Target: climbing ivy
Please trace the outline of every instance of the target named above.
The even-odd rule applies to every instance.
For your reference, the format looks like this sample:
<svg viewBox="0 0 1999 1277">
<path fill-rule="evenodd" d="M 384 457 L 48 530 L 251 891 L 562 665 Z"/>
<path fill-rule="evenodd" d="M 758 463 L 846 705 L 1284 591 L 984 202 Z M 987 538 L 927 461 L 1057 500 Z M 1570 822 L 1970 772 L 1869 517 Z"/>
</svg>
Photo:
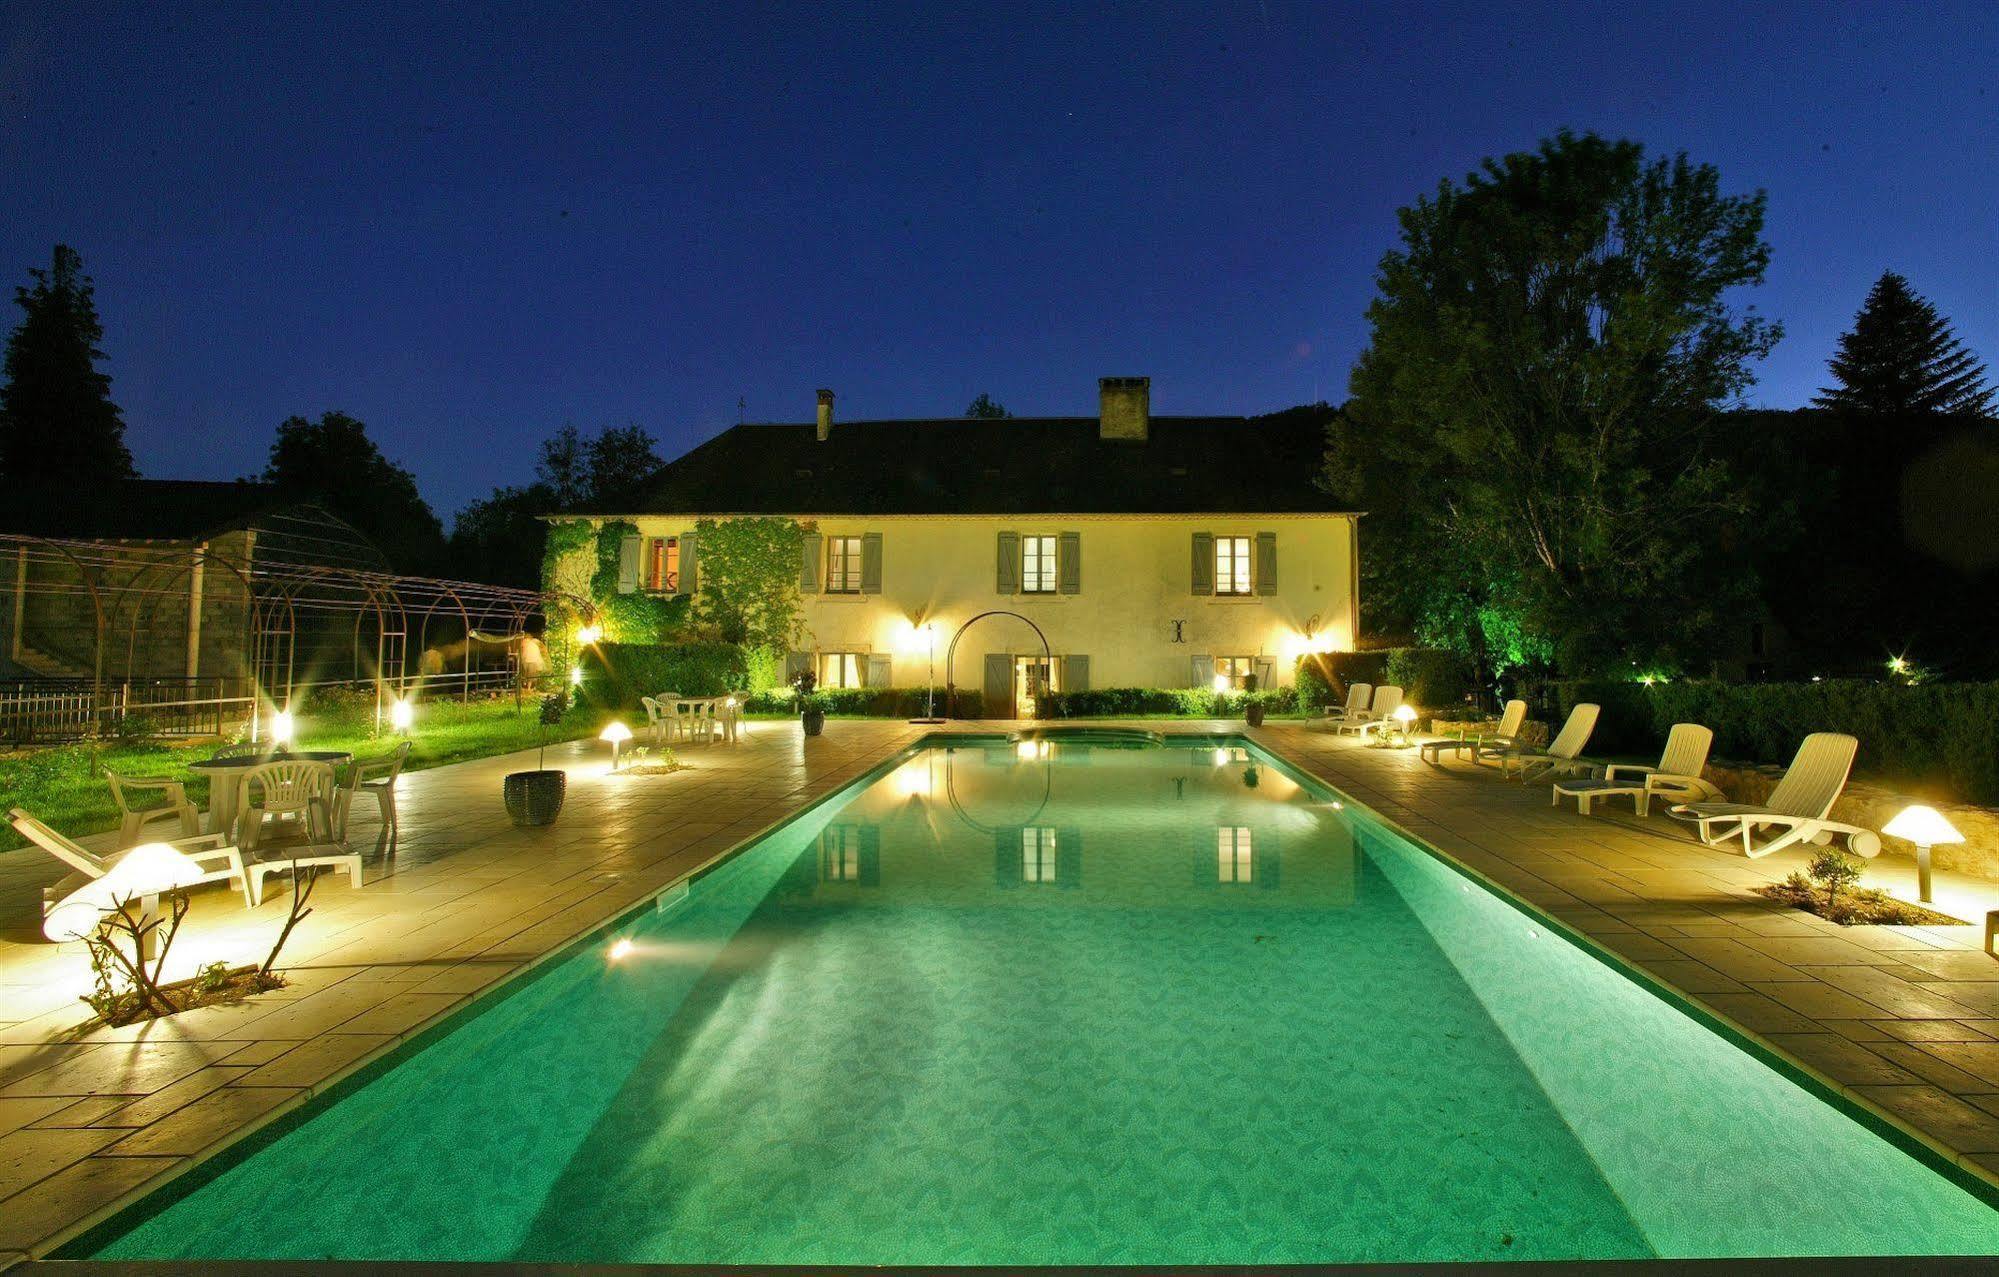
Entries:
<svg viewBox="0 0 1999 1277">
<path fill-rule="evenodd" d="M 655 594 L 641 591 L 619 593 L 619 563 L 623 538 L 639 535 L 635 523 L 613 520 L 600 524 L 596 536 L 596 568 L 591 581 L 591 597 L 598 608 L 598 624 L 606 641 L 627 644 L 660 644 L 680 640 L 688 622 L 692 602 L 687 596 Z"/>
<path fill-rule="evenodd" d="M 781 652 L 792 646 L 801 628 L 800 562 L 805 528 L 795 520 L 782 517 L 749 517 L 724 520 L 699 520 L 695 530 L 698 594 L 695 616 L 702 624 L 713 627 L 724 641 Z"/>
</svg>

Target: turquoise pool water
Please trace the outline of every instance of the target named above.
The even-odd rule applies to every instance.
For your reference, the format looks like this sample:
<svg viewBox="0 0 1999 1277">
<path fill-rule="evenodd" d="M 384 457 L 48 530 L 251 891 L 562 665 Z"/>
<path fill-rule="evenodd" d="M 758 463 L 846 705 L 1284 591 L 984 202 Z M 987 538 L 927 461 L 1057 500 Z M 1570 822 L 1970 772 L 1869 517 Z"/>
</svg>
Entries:
<svg viewBox="0 0 1999 1277">
<path fill-rule="evenodd" d="M 1999 1252 L 1998 1211 L 1380 824 L 1243 748 L 992 744 L 928 749 L 802 818 L 259 1148 L 208 1182 L 89 1251 L 99 1257 L 823 1263 L 1156 1264 Z"/>
</svg>

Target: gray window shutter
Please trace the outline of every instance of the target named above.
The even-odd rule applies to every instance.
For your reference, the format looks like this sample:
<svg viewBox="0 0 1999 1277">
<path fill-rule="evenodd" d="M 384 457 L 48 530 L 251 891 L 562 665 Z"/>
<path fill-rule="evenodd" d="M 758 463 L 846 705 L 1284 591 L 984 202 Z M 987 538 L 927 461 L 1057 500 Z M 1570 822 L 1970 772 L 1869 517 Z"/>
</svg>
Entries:
<svg viewBox="0 0 1999 1277">
<path fill-rule="evenodd" d="M 636 535 L 629 535 L 620 538 L 618 565 L 617 592 L 621 594 L 632 594 L 638 588 L 641 553 L 641 538 Z"/>
<path fill-rule="evenodd" d="M 1077 594 L 1080 590 L 1081 559 L 1080 554 L 1080 534 L 1076 532 L 1063 532 L 1058 537 L 1058 592 L 1062 594 Z"/>
<path fill-rule="evenodd" d="M 1194 533 L 1192 539 L 1192 594 L 1197 595 L 1212 595 L 1214 591 L 1214 537 L 1207 533 Z"/>
<path fill-rule="evenodd" d="M 1066 692 L 1080 692 L 1089 690 L 1089 657 L 1085 655 L 1070 655 L 1062 657 L 1062 690 Z"/>
<path fill-rule="evenodd" d="M 1191 660 L 1191 686 L 1198 688 L 1212 688 L 1214 675 L 1214 661 L 1212 655 L 1192 655 Z"/>
<path fill-rule="evenodd" d="M 807 533 L 802 540 L 802 554 L 800 580 L 801 591 L 806 594 L 816 594 L 819 590 L 819 572 L 822 553 L 822 537 L 816 533 Z"/>
<path fill-rule="evenodd" d="M 799 651 L 788 651 L 785 658 L 785 677 L 787 685 L 792 684 L 800 676 L 810 671 L 811 665 L 811 653 Z"/>
<path fill-rule="evenodd" d="M 1019 546 L 1019 534 L 1014 532 L 1000 532 L 997 537 L 997 577 L 996 592 L 1002 595 L 1011 595 L 1019 592 L 1020 551 Z"/>
<path fill-rule="evenodd" d="M 690 533 L 679 537 L 679 572 L 677 594 L 690 595 L 696 593 L 698 589 L 696 542 L 694 535 Z"/>
<path fill-rule="evenodd" d="M 987 718 L 1011 718 L 1013 714 L 1013 661 L 1008 653 L 988 653 L 984 659 L 983 691 L 984 695 L 983 715 Z"/>
<path fill-rule="evenodd" d="M 874 653 L 867 655 L 864 686 L 871 688 L 885 688 L 892 685 L 892 657 L 888 654 Z"/>
<path fill-rule="evenodd" d="M 1255 662 L 1259 690 L 1267 692 L 1276 689 L 1273 681 L 1274 661 L 1270 658 L 1258 657 Z"/>
<path fill-rule="evenodd" d="M 1274 595 L 1277 590 L 1277 565 L 1276 534 L 1272 532 L 1260 532 L 1255 536 L 1256 558 L 1256 592 L 1261 595 Z"/>
<path fill-rule="evenodd" d="M 878 533 L 865 533 L 862 538 L 861 581 L 860 592 L 864 594 L 880 594 L 882 587 L 882 535 Z"/>
</svg>

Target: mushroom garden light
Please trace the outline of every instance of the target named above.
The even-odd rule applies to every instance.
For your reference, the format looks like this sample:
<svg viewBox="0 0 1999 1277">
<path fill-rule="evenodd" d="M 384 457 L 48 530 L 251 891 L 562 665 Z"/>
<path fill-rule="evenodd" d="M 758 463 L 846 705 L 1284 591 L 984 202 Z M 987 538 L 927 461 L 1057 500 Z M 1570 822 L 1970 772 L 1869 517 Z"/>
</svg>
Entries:
<svg viewBox="0 0 1999 1277">
<path fill-rule="evenodd" d="M 619 764 L 620 749 L 623 743 L 632 739 L 633 734 L 630 728 L 620 721 L 614 720 L 600 732 L 600 739 L 611 744 L 612 750 L 611 771 L 617 771 Z"/>
<path fill-rule="evenodd" d="M 1911 842 L 1916 845 L 1919 895 L 1920 902 L 1930 903 L 1932 899 L 1931 847 L 1935 845 L 1963 843 L 1965 838 L 1935 808 L 1917 803 L 1906 808 L 1881 829 L 1883 834 Z"/>
</svg>

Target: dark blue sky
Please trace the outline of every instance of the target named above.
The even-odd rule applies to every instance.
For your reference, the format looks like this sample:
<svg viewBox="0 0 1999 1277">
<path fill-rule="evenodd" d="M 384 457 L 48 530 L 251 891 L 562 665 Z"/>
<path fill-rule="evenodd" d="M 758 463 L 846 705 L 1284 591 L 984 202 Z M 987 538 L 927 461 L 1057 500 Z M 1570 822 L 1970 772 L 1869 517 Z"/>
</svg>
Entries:
<svg viewBox="0 0 1999 1277">
<path fill-rule="evenodd" d="M 1767 188 L 1774 266 L 1753 302 L 1788 328 L 1752 401 L 1796 406 L 1822 382 L 1824 360 L 1875 275 L 1892 266 L 1937 303 L 1981 357 L 1999 360 L 1999 5 L 1921 3 L 1524 6 L 1296 3 L 782 8 L 718 5 L 701 14 L 457 5 L 257 12 L 240 5 L 91 6 L 16 2 L 0 9 L 0 281 L 19 283 L 59 239 L 77 246 L 96 279 L 115 391 L 143 472 L 224 478 L 258 468 L 278 419 L 338 407 L 360 416 L 445 515 L 495 484 L 526 479 L 535 442 L 563 424 L 643 423 L 674 453 L 737 419 L 808 419 L 815 386 L 836 387 L 844 417 L 954 414 L 982 390 L 1023 414 L 1093 413 L 1099 374 L 1151 374 L 1155 412 L 1252 412 L 1344 393 L 1379 255 L 1393 244 L 1395 210 L 1445 177 L 1567 126 L 1629 137 L 1717 164 L 1729 189 Z"/>
</svg>

